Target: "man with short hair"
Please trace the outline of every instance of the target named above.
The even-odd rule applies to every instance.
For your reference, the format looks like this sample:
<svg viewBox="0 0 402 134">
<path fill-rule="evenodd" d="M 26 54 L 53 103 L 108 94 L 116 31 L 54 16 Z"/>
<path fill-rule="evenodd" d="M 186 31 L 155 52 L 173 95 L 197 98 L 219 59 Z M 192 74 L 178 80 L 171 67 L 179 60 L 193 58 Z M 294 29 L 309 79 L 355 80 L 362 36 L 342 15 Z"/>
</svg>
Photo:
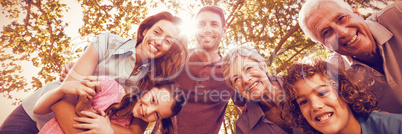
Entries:
<svg viewBox="0 0 402 134">
<path fill-rule="evenodd" d="M 200 133 L 201 134 L 216 134 L 218 133 L 223 121 L 228 101 L 233 95 L 233 91 L 225 84 L 225 80 L 222 74 L 221 67 L 221 62 L 222 58 L 219 52 L 219 46 L 222 38 L 223 38 L 227 28 L 225 22 L 223 11 L 221 8 L 214 6 L 206 6 L 201 8 L 196 15 L 196 34 L 195 34 L 198 44 L 197 48 L 190 51 L 189 61 L 175 81 L 185 92 L 188 99 L 181 111 L 176 116 L 178 131 L 181 134 L 185 134 L 189 133 L 194 134 Z"/>
<path fill-rule="evenodd" d="M 402 2 L 396 2 L 387 6 L 381 11 L 374 14 L 365 20 L 355 7 L 351 6 L 342 0 L 308 0 L 303 6 L 299 14 L 299 23 L 302 30 L 314 41 L 328 49 L 342 55 L 341 57 L 345 62 L 345 67 L 341 67 L 349 70 L 353 70 L 355 79 L 367 85 L 377 96 L 380 110 L 396 113 L 402 113 L 402 35 Z M 339 59 L 339 56 L 332 56 L 334 57 Z"/>
</svg>

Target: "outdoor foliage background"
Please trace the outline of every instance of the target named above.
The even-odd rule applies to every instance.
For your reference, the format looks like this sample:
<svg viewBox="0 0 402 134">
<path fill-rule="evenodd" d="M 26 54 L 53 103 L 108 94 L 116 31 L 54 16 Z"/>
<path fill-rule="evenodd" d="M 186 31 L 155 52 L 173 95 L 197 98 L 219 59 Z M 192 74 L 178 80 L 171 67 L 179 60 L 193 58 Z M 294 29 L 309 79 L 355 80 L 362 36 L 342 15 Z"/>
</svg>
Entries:
<svg viewBox="0 0 402 134">
<path fill-rule="evenodd" d="M 84 25 L 80 26 L 79 33 L 81 37 L 86 37 L 106 31 L 125 37 L 136 37 L 136 27 L 150 12 L 162 6 L 166 7 L 174 14 L 186 14 L 193 17 L 199 8 L 206 5 L 216 5 L 222 7 L 226 13 L 226 20 L 228 27 L 228 31 L 222 42 L 221 51 L 223 55 L 228 49 L 238 45 L 249 45 L 257 49 L 265 58 L 268 66 L 273 74 L 284 75 L 286 67 L 305 57 L 325 59 L 329 52 L 317 45 L 304 35 L 297 22 L 298 13 L 304 0 L 190 0 L 134 0 L 130 1 L 122 0 L 99 1 L 87 0 L 76 0 L 81 5 Z M 63 1 L 57 0 L 0 0 L 1 12 L 7 17 L 2 19 L 10 19 L 14 21 L 4 26 L 0 36 L 0 94 L 4 97 L 14 100 L 13 105 L 20 104 L 21 98 L 14 96 L 9 92 L 37 90 L 45 84 L 57 80 L 63 65 L 77 58 L 83 49 L 77 49 L 77 44 L 72 41 L 71 37 L 67 36 L 64 29 L 70 24 L 62 21 L 63 13 L 68 12 L 70 8 Z M 396 0 L 347 0 L 350 4 L 354 5 L 360 10 L 365 10 L 364 17 L 368 16 L 373 12 L 378 11 L 380 7 Z M 220 133 L 235 133 L 235 123 L 241 111 L 230 102 L 226 111 L 225 120 Z M 35 67 L 40 68 L 40 72 L 27 72 L 37 74 L 30 82 L 21 74 L 25 73 L 21 66 L 21 61 L 31 62 Z M 190 45 L 195 46 L 195 39 L 190 36 Z M 23 21 L 16 21 L 23 16 Z"/>
</svg>

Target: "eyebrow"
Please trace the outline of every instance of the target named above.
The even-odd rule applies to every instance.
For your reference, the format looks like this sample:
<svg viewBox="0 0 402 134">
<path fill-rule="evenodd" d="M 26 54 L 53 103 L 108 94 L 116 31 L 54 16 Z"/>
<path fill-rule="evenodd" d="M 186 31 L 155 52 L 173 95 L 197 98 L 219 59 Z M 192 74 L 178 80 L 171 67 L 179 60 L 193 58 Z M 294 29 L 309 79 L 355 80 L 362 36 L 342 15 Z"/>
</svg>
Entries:
<svg viewBox="0 0 402 134">
<path fill-rule="evenodd" d="M 333 18 L 332 22 L 333 21 L 337 23 L 337 20 L 344 14 L 342 13 L 337 13 L 337 15 Z"/>
<path fill-rule="evenodd" d="M 236 74 L 234 75 L 232 75 L 232 80 L 234 77 L 238 77 L 240 75 Z"/>
<path fill-rule="evenodd" d="M 232 78 L 239 76 L 239 74 L 234 74 L 236 75 L 232 75 Z M 243 70 L 245 70 L 246 66 L 247 68 L 247 63 L 242 69 Z M 240 71 L 240 73 L 241 73 L 241 72 Z"/>
<path fill-rule="evenodd" d="M 160 30 L 162 31 L 160 32 L 164 32 L 164 31 L 161 27 L 157 26 L 155 27 Z M 172 38 L 174 38 L 172 36 L 168 35 L 167 36 L 167 37 Z"/>
<path fill-rule="evenodd" d="M 156 26 L 156 28 L 162 31 L 163 32 L 164 32 L 162 28 L 158 26 Z"/>
<path fill-rule="evenodd" d="M 319 88 L 327 86 L 327 84 L 322 84 L 314 88 L 313 89 L 309 94 L 312 92 L 316 91 L 317 92 L 316 90 Z M 296 100 L 302 97 L 300 95 L 296 95 L 298 96 L 294 99 Z"/>
</svg>

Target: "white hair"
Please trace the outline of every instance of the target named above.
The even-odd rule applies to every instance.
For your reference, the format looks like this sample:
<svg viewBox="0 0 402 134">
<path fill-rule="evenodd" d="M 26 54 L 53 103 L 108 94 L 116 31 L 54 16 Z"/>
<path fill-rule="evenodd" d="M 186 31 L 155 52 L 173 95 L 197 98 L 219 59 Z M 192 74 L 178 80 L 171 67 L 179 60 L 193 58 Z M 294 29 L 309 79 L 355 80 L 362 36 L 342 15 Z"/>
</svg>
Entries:
<svg viewBox="0 0 402 134">
<path fill-rule="evenodd" d="M 244 45 L 239 45 L 241 46 L 237 46 L 229 51 L 224 57 L 222 61 L 222 71 L 224 76 L 226 80 L 227 85 L 232 88 L 234 88 L 229 78 L 226 78 L 229 76 L 230 70 L 234 63 L 237 62 L 238 58 L 241 57 L 250 59 L 255 61 L 259 64 L 262 69 L 268 69 L 264 58 L 257 52 L 257 50 L 252 47 Z"/>
<path fill-rule="evenodd" d="M 347 3 L 343 0 L 306 0 L 306 1 L 303 5 L 299 13 L 299 19 L 298 19 L 300 27 L 305 34 L 310 37 L 313 41 L 318 42 L 317 38 L 312 34 L 314 33 L 310 31 L 307 27 L 306 21 L 308 16 L 312 15 L 314 13 L 320 13 L 317 10 L 320 6 L 321 3 L 326 2 L 333 2 L 338 5 L 343 9 L 349 10 L 349 11 L 353 12 L 352 7 Z"/>
</svg>

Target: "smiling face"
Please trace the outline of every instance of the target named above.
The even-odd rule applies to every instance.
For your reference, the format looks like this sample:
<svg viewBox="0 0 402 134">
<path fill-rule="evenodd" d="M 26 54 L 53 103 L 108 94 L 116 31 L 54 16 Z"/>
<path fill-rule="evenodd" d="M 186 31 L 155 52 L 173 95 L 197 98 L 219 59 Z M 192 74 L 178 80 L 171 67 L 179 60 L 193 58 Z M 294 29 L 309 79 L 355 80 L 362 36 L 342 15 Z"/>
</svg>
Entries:
<svg viewBox="0 0 402 134">
<path fill-rule="evenodd" d="M 307 17 L 306 20 L 307 28 L 312 32 L 313 36 L 327 48 L 331 50 L 335 51 L 342 55 L 355 56 L 358 58 L 363 58 L 372 57 L 376 52 L 376 44 L 374 39 L 368 26 L 365 22 L 363 17 L 357 10 L 356 8 L 352 8 L 353 12 L 342 8 L 338 5 L 333 2 L 321 2 L 317 9 L 318 13 L 314 13 Z"/>
<path fill-rule="evenodd" d="M 323 133 L 341 133 L 354 132 L 353 129 L 360 128 L 359 123 L 353 115 L 351 110 L 345 102 L 339 99 L 338 93 L 334 89 L 328 82 L 328 79 L 318 74 L 316 74 L 311 77 L 307 79 L 301 79 L 297 81 L 294 85 L 296 91 L 298 96 L 296 101 L 300 108 L 302 114 L 312 127 L 319 131 Z"/>
<path fill-rule="evenodd" d="M 143 41 L 135 48 L 138 50 L 137 53 L 141 53 L 147 57 L 148 59 L 152 59 L 157 58 L 165 54 L 171 47 L 173 45 L 176 38 L 179 32 L 177 28 L 172 22 L 165 20 L 161 20 L 156 23 L 149 29 L 146 30 L 142 33 L 144 37 Z"/>
<path fill-rule="evenodd" d="M 270 85 L 268 78 L 266 74 L 268 73 L 268 69 L 264 68 L 263 65 L 260 64 L 254 60 L 240 56 L 234 60 L 234 61 L 233 65 L 229 74 L 229 77 L 230 81 L 236 90 L 244 97 L 250 100 L 260 100 L 264 93 L 268 92 L 268 85 Z M 274 91 L 269 91 L 272 92 Z"/>
<path fill-rule="evenodd" d="M 168 89 L 164 88 L 158 89 L 160 88 L 154 87 L 149 92 L 145 93 L 135 105 L 132 112 L 134 117 L 137 118 L 141 119 L 147 122 L 151 122 L 163 119 L 172 116 L 173 112 L 171 110 L 172 105 L 173 107 L 174 101 Z"/>
<path fill-rule="evenodd" d="M 207 51 L 218 50 L 221 39 L 224 35 L 226 31 L 226 27 L 223 27 L 221 19 L 219 15 L 210 11 L 204 11 L 199 13 L 196 19 L 196 28 L 197 26 L 196 34 L 196 38 L 201 48 Z"/>
</svg>

